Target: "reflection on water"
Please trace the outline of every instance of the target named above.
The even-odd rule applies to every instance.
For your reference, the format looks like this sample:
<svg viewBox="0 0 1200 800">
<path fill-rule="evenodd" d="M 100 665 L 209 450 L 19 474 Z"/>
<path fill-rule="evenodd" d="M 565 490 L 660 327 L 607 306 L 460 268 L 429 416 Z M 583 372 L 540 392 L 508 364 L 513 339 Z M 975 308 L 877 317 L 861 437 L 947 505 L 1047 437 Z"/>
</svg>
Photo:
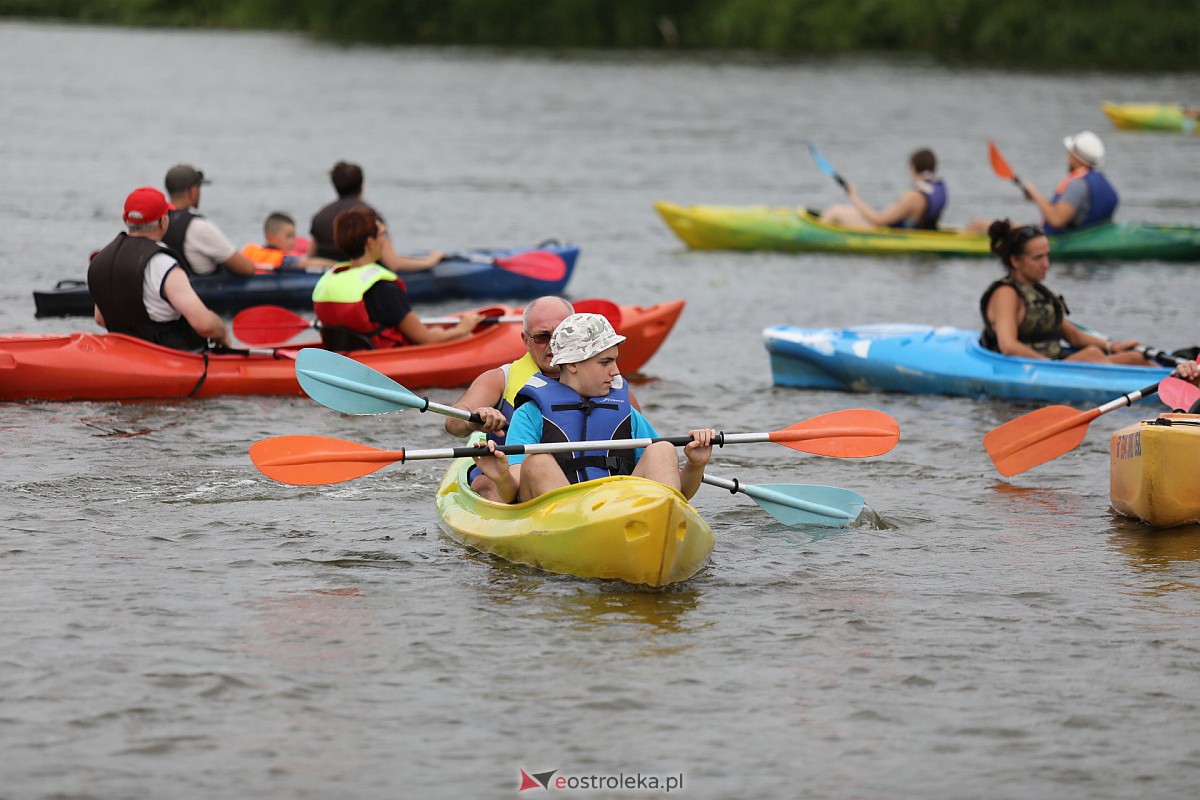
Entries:
<svg viewBox="0 0 1200 800">
<path fill-rule="evenodd" d="M 1002 480 L 997 480 L 990 486 L 991 492 L 987 504 L 992 511 L 1010 516 L 1017 525 L 1035 525 L 1040 528 L 1048 526 L 1071 526 L 1074 522 L 1070 517 L 1081 513 L 1080 495 L 1076 492 L 1035 487 L 1017 486 Z"/>
<path fill-rule="evenodd" d="M 371 651 L 365 636 L 374 623 L 362 590 L 355 587 L 337 587 L 288 592 L 259 598 L 253 601 L 260 633 L 244 646 L 244 651 L 251 655 L 263 657 L 282 666 L 301 669 L 332 668 L 369 655 Z"/>
<path fill-rule="evenodd" d="M 633 625 L 640 638 L 697 630 L 710 624 L 703 619 L 691 620 L 689 616 L 696 608 L 703 594 L 697 586 L 705 571 L 687 583 L 660 588 L 639 587 L 617 581 L 582 580 L 566 576 L 552 575 L 528 566 L 510 563 L 491 556 L 471 552 L 470 557 L 488 563 L 489 569 L 486 579 L 474 585 L 482 604 L 490 608 L 516 608 L 522 613 L 535 612 L 540 618 L 564 623 L 581 635 L 612 635 L 614 630 L 630 632 Z"/>
<path fill-rule="evenodd" d="M 1136 587 L 1141 594 L 1158 595 L 1184 590 L 1200 590 L 1200 574 L 1196 564 L 1200 561 L 1200 525 L 1188 525 L 1167 529 L 1156 529 L 1136 520 L 1115 514 L 1111 527 L 1114 532 L 1109 541 L 1123 553 L 1140 580 Z"/>
</svg>

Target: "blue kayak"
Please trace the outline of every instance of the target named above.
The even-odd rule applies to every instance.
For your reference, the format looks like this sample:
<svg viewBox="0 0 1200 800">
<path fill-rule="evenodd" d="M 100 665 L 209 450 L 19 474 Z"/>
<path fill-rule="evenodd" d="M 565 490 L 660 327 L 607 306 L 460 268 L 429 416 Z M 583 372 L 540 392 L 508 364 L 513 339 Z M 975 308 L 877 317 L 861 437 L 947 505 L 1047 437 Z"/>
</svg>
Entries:
<svg viewBox="0 0 1200 800">
<path fill-rule="evenodd" d="M 546 242 L 531 248 L 517 249 L 482 249 L 450 254 L 442 262 L 428 269 L 401 273 L 412 301 L 427 301 L 454 299 L 530 299 L 546 294 L 562 294 L 574 270 L 579 254 L 579 246 Z M 192 283 L 199 297 L 216 313 L 228 316 L 256 305 L 274 305 L 297 310 L 312 310 L 312 290 L 322 273 L 280 269 L 245 277 L 227 275 L 193 276 Z M 85 280 L 62 280 L 52 291 L 34 291 L 35 316 L 42 317 L 93 316 L 93 305 Z"/>
<path fill-rule="evenodd" d="M 1124 366 L 1010 357 L 981 347 L 977 330 L 907 324 L 884 324 L 817 329 L 778 325 L 763 330 L 774 384 L 787 387 L 857 391 L 879 391 L 1057 402 L 1102 403 L 1161 380 L 1171 372 L 1168 368 Z"/>
</svg>

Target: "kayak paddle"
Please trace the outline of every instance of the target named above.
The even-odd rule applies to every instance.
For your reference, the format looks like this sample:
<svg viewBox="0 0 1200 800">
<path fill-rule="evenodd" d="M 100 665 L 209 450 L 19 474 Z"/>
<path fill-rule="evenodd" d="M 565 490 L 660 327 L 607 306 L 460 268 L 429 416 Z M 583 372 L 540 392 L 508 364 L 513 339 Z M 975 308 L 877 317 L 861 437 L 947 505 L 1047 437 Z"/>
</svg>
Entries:
<svg viewBox="0 0 1200 800">
<path fill-rule="evenodd" d="M 791 527 L 810 526 L 833 527 L 845 527 L 857 519 L 865 504 L 863 498 L 854 492 L 836 487 L 815 485 L 789 484 L 746 485 L 735 479 L 725 479 L 705 474 L 703 483 L 728 490 L 732 493 L 743 493 L 750 497 L 765 511 L 782 523 Z"/>
<path fill-rule="evenodd" d="M 1020 473 L 1065 454 L 1079 445 L 1083 440 L 1090 422 L 1101 415 L 1159 392 L 1159 384 L 1152 384 L 1087 411 L 1080 411 L 1064 405 L 1049 406 L 1029 413 L 994 428 L 983 437 L 983 443 L 997 470 L 1006 477 Z"/>
<path fill-rule="evenodd" d="M 318 320 L 312 320 L 283 307 L 271 305 L 262 305 L 245 309 L 234 316 L 232 323 L 233 335 L 240 341 L 253 346 L 263 346 L 278 345 L 311 328 L 321 328 Z M 616 329 L 620 327 L 621 313 L 619 305 L 604 299 L 593 298 L 578 300 L 572 304 L 577 312 L 596 313 L 605 316 Z M 523 315 L 487 315 L 479 325 L 522 322 Z M 459 317 L 448 316 L 436 318 L 423 318 L 422 322 L 427 325 L 451 325 L 458 322 Z M 485 313 L 496 309 L 484 309 Z"/>
<path fill-rule="evenodd" d="M 480 447 L 464 447 L 409 451 L 381 449 L 335 438 L 305 435 L 272 437 L 255 443 L 249 449 L 252 460 L 261 472 L 276 481 L 298 485 L 319 485 L 340 482 L 367 475 L 391 463 L 428 459 L 458 458 L 480 455 Z M 849 410 L 819 416 L 778 431 L 759 433 L 720 433 L 712 440 L 715 446 L 746 443 L 773 442 L 798 451 L 837 457 L 867 457 L 887 453 L 899 439 L 899 430 L 895 420 L 882 412 L 866 410 Z M 658 441 L 682 447 L 692 441 L 690 436 L 505 445 L 496 446 L 497 451 L 509 455 L 568 452 L 586 450 L 641 449 Z"/>
<path fill-rule="evenodd" d="M 1163 403 L 1172 409 L 1188 411 L 1200 400 L 1200 388 L 1189 382 L 1173 376 L 1163 379 L 1159 385 L 1159 396 Z"/>
<path fill-rule="evenodd" d="M 441 414 L 475 422 L 471 413 L 459 408 L 433 403 L 426 398 L 419 397 L 397 382 L 368 366 L 339 354 L 308 347 L 297 356 L 296 372 L 299 383 L 313 399 L 335 410 L 353 414 L 378 414 L 403 409 L 432 410 Z M 771 441 L 803 452 L 840 458 L 858 458 L 882 455 L 891 450 L 900 438 L 899 424 L 889 415 L 872 409 L 849 409 L 824 414 L 771 433 L 743 434 L 719 434 L 716 445 Z M 687 436 L 671 442 L 681 445 L 690 441 Z M 598 449 L 577 446 L 569 449 Z"/>
<path fill-rule="evenodd" d="M 836 181 L 843 190 L 847 190 L 847 183 L 834 168 L 818 151 L 815 146 L 810 140 L 806 140 L 806 144 L 815 163 L 820 170 L 825 174 Z"/>
<path fill-rule="evenodd" d="M 1015 173 L 1001 154 L 993 141 L 989 139 L 988 143 L 990 163 L 995 174 L 1002 179 L 1011 181 L 1021 189 L 1023 193 L 1027 193 L 1023 183 Z"/>
<path fill-rule="evenodd" d="M 426 398 L 418 396 L 402 385 L 372 367 L 338 353 L 317 348 L 305 348 L 296 358 L 296 377 L 301 387 L 312 399 L 325 406 L 345 414 L 364 415 L 382 414 L 403 409 L 429 410 L 477 423 L 481 422 L 477 415 L 455 407 L 433 403 Z"/>
<path fill-rule="evenodd" d="M 233 335 L 239 340 L 250 345 L 264 345 L 285 342 L 308 329 L 318 327 L 317 320 L 310 320 L 283 307 L 271 305 L 261 305 L 242 310 L 233 317 L 232 324 Z"/>
<path fill-rule="evenodd" d="M 286 341 L 310 328 L 320 329 L 319 320 L 310 320 L 285 308 L 271 305 L 262 305 L 245 309 L 234 316 L 232 323 L 234 337 L 247 344 L 263 346 Z M 520 321 L 522 316 L 503 315 L 485 316 L 480 325 Z M 459 317 L 442 317 L 422 320 L 427 325 L 453 324 L 458 323 Z"/>
<path fill-rule="evenodd" d="M 485 254 L 464 252 L 446 254 L 443 260 L 464 260 L 474 263 L 489 264 L 521 276 L 537 280 L 555 282 L 562 280 L 567 275 L 567 266 L 565 260 L 557 254 L 543 250 L 533 250 L 504 257 L 493 257 Z"/>
<path fill-rule="evenodd" d="M 1169 367 L 1184 363 L 1187 359 L 1183 358 L 1148 345 L 1139 345 L 1131 350 L 1142 355 L 1147 359 L 1163 366 Z M 1081 331 L 1104 339 L 1111 343 L 1112 337 L 1075 320 L 1071 320 L 1072 324 Z"/>
<path fill-rule="evenodd" d="M 296 373 L 302 388 L 315 400 L 335 410 L 350 414 L 380 414 L 403 409 L 429 410 L 443 415 L 477 423 L 481 422 L 477 415 L 456 407 L 439 404 L 418 396 L 397 382 L 368 366 L 339 354 L 311 348 L 302 351 L 297 360 Z M 704 482 L 734 492 L 747 494 L 776 519 L 790 526 L 811 525 L 843 527 L 856 519 L 864 504 L 860 496 L 848 490 L 824 486 L 784 484 L 764 486 L 743 485 L 739 481 L 706 476 Z"/>
</svg>

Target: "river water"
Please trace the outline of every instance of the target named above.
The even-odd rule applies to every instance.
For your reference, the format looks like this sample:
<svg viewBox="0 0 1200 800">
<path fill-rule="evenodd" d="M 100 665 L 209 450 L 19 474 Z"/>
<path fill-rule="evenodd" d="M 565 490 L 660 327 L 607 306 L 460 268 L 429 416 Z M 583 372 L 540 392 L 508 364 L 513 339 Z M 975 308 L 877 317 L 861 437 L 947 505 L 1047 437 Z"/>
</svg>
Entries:
<svg viewBox="0 0 1200 800">
<path fill-rule="evenodd" d="M 1034 218 L 1013 187 L 990 174 L 984 142 L 993 137 L 1020 174 L 1049 190 L 1063 172 L 1062 136 L 1090 127 L 1104 137 L 1124 219 L 1197 223 L 1200 138 L 1113 132 L 1099 101 L 1196 100 L 1197 75 L 1030 74 L 868 60 L 789 62 L 740 57 L 332 47 L 286 35 L 132 30 L 2 23 L 0 33 L 0 332 L 96 329 L 90 320 L 34 320 L 31 290 L 83 275 L 87 253 L 114 236 L 124 195 L 186 161 L 207 172 L 202 207 L 238 244 L 258 238 L 261 219 L 278 208 L 306 221 L 332 194 L 325 174 L 340 157 L 365 165 L 367 198 L 387 215 L 401 250 L 521 245 L 553 236 L 584 247 L 571 294 L 643 303 L 683 296 L 688 309 L 636 388 L 646 412 L 666 435 L 709 424 L 730 431 L 766 431 L 842 407 L 878 407 L 899 419 L 904 437 L 892 454 L 858 463 L 805 456 L 768 444 L 718 451 L 709 471 L 746 482 L 826 483 L 861 492 L 881 521 L 834 534 L 783 528 L 749 501 L 705 486 L 694 500 L 719 534 L 710 564 L 690 582 L 658 593 L 550 576 L 471 554 L 441 535 L 431 496 L 445 464 L 416 461 L 340 486 L 294 489 L 269 482 L 249 464 L 247 445 L 267 436 L 322 433 L 385 447 L 445 447 L 439 418 L 413 413 L 348 419 L 302 398 L 235 398 L 196 402 L 0 404 L 0 632 L 0 798 L 517 797 L 522 770 L 610 784 L 621 776 L 683 779 L 677 795 L 701 798 L 1133 798 L 1190 795 L 1200 774 L 1200 528 L 1156 532 L 1114 516 L 1108 506 L 1107 436 L 1156 407 L 1121 410 L 1097 419 L 1077 450 L 1009 481 L 996 475 L 979 442 L 985 431 L 1033 407 L 960 399 L 773 389 L 759 331 L 768 324 L 832 325 L 895 321 L 975 326 L 978 295 L 1000 268 L 985 261 L 687 252 L 654 214 L 651 201 L 827 205 L 842 198 L 807 156 L 807 138 L 877 206 L 901 191 L 910 150 L 934 147 L 952 191 L 948 223 L 995 215 Z M 1194 264 L 1055 264 L 1048 281 L 1093 328 L 1171 348 L 1196 342 Z M 653 797 L 653 789 L 562 790 L 557 796 Z"/>
</svg>

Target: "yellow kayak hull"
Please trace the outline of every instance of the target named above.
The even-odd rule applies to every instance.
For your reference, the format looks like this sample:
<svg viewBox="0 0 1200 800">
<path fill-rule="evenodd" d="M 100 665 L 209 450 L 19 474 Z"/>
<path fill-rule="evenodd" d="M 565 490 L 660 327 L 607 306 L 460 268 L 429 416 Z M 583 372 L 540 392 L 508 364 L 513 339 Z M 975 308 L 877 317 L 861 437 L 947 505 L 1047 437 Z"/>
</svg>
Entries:
<svg viewBox="0 0 1200 800">
<path fill-rule="evenodd" d="M 1176 104 L 1146 103 L 1134 104 L 1118 104 L 1103 101 L 1102 109 L 1116 128 L 1123 130 L 1146 130 L 1180 132 L 1196 134 L 1200 132 L 1199 120 L 1186 114 L 1183 106 Z"/>
<path fill-rule="evenodd" d="M 664 221 L 689 248 L 703 250 L 810 252 L 948 257 L 990 257 L 988 236 L 954 229 L 920 230 L 890 228 L 859 230 L 824 223 L 814 211 L 795 207 L 694 205 L 688 207 L 658 200 L 654 206 Z M 1111 222 L 1051 236 L 1053 260 L 1145 260 L 1200 261 L 1200 226 L 1130 222 Z"/>
<path fill-rule="evenodd" d="M 558 489 L 524 503 L 502 504 L 486 500 L 470 489 L 466 476 L 472 461 L 460 458 L 450 467 L 438 488 L 436 499 L 440 519 L 449 536 L 463 545 L 510 561 L 581 578 L 617 580 L 656 588 L 689 579 L 704 565 L 716 543 L 711 527 L 678 491 L 649 480 L 628 476 L 614 476 Z"/>
<path fill-rule="evenodd" d="M 1110 497 L 1113 508 L 1121 514 L 1142 520 L 1155 527 L 1170 527 L 1191 523 L 1200 523 L 1200 415 L 1167 413 L 1152 421 L 1143 421 L 1126 427 L 1113 434 L 1110 445 Z"/>
</svg>

